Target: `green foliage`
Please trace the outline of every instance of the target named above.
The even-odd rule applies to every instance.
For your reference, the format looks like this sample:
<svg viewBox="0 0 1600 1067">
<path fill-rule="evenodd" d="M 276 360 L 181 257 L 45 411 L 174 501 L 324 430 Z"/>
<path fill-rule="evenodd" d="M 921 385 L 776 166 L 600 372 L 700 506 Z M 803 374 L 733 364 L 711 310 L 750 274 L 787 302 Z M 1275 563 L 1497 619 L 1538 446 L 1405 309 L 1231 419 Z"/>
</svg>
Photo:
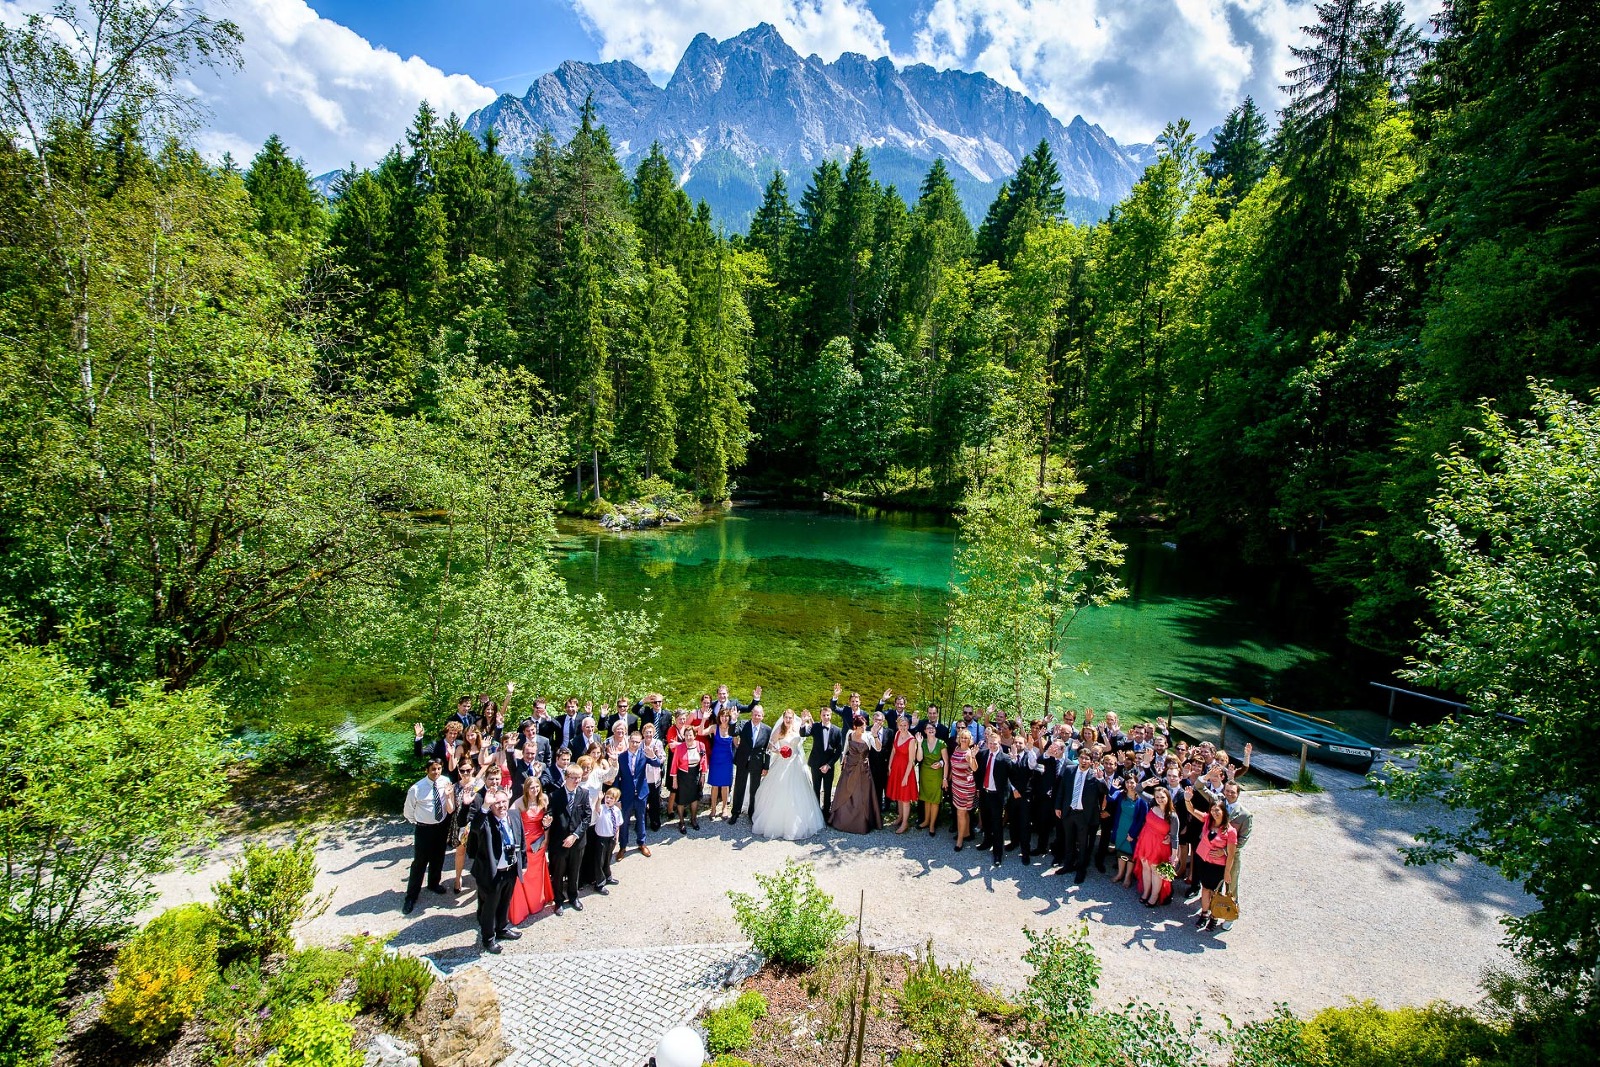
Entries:
<svg viewBox="0 0 1600 1067">
<path fill-rule="evenodd" d="M 73 969 L 72 952 L 59 940 L 40 934 L 18 916 L 0 911 L 0 1067 L 43 1067 L 53 1060 L 55 1043 L 65 1030 L 65 1017 L 61 1007 L 64 989 Z"/>
<path fill-rule="evenodd" d="M 848 923 L 848 918 L 833 907 L 833 899 L 816 885 L 814 866 L 790 859 L 777 873 L 754 875 L 760 892 L 759 896 L 729 891 L 737 923 L 759 953 L 774 964 L 794 968 L 809 968 L 820 962 Z"/>
<path fill-rule="evenodd" d="M 358 1067 L 363 1061 L 363 1054 L 354 1048 L 355 1029 L 350 1022 L 356 1007 L 348 1002 L 340 1003 L 323 1000 L 301 1005 L 290 1010 L 282 1021 L 275 1024 L 275 1048 L 266 1060 L 266 1067 Z"/>
<path fill-rule="evenodd" d="M 357 969 L 372 943 L 363 943 L 350 950 L 313 947 L 294 952 L 276 962 L 266 965 L 252 954 L 228 964 L 220 979 L 212 985 L 202 1012 L 211 1060 L 221 1067 L 242 1067 L 259 1064 L 270 1047 L 280 1044 L 297 1024 L 293 1020 L 300 1009 L 329 1002 Z M 354 1004 L 340 1005 L 339 1010 L 354 1010 Z"/>
<path fill-rule="evenodd" d="M 216 913 L 222 925 L 221 948 L 224 955 L 249 954 L 263 960 L 272 955 L 288 953 L 293 947 L 295 926 L 320 914 L 327 906 L 328 896 L 313 896 L 317 867 L 315 855 L 316 837 L 298 835 L 293 842 L 280 848 L 261 843 L 246 844 L 243 855 L 233 863 L 226 878 L 213 886 Z"/>
<path fill-rule="evenodd" d="M 1383 1009 L 1369 1001 L 1345 1007 L 1324 1009 L 1304 1023 L 1302 1034 L 1306 1067 L 1397 1067 L 1402 1064 L 1417 1067 L 1471 1067 L 1498 1062 L 1500 1033 L 1465 1009 L 1442 1003 L 1419 1008 Z"/>
<path fill-rule="evenodd" d="M 360 962 L 356 969 L 357 999 L 363 1011 L 379 1011 L 396 1024 L 415 1014 L 433 985 L 434 974 L 422 960 L 414 956 L 390 953 L 384 950 L 380 941 L 356 949 Z"/>
<path fill-rule="evenodd" d="M 711 1062 L 710 1067 L 754 1067 L 751 1061 L 732 1055 L 724 1054 L 716 1057 Z"/>
<path fill-rule="evenodd" d="M 117 705 L 96 694 L 88 672 L 69 664 L 57 648 L 28 648 L 18 643 L 15 627 L 0 616 L 0 763 L 21 787 L 0 808 L 0 840 L 8 862 L 0 870 L 0 913 L 14 915 L 52 942 L 69 947 L 114 938 L 154 896 L 151 877 L 172 869 L 179 851 L 203 834 L 209 811 L 224 794 L 221 708 L 208 688 L 164 693 L 159 685 L 138 685 Z M 182 739 L 182 758 L 174 758 L 174 739 Z"/>
<path fill-rule="evenodd" d="M 1111 1066 L 1129 1063 L 1162 1067 L 1181 1067 L 1192 1062 L 1199 1028 L 1198 1019 L 1180 1027 L 1166 1010 L 1134 1001 L 1119 1010 L 1094 1010 L 1092 1002 L 1101 968 L 1089 943 L 1086 928 L 1081 924 L 1064 935 L 1054 929 L 1024 931 L 1030 945 L 1022 959 L 1033 969 L 1023 992 L 1024 1019 L 1021 1034 L 1048 1062 Z"/>
<path fill-rule="evenodd" d="M 706 1032 L 707 1053 L 719 1059 L 729 1053 L 744 1050 L 752 1043 L 754 1022 L 766 1016 L 768 1009 L 765 997 L 757 991 L 751 990 L 741 994 L 732 1002 L 708 1012 L 703 1021 Z"/>
<path fill-rule="evenodd" d="M 1594 636 L 1600 617 L 1600 407 L 1535 384 L 1536 419 L 1519 425 L 1485 405 L 1471 448 L 1459 447 L 1443 462 L 1440 489 L 1430 506 L 1430 535 L 1443 563 L 1426 591 L 1437 623 L 1421 640 L 1412 679 L 1459 693 L 1473 710 L 1418 732 L 1415 769 L 1394 775 L 1385 792 L 1404 799 L 1436 799 L 1467 816 L 1457 823 L 1422 827 L 1407 862 L 1442 862 L 1462 853 L 1476 857 L 1523 885 L 1541 907 L 1504 921 L 1519 956 L 1537 965 L 1548 981 L 1586 1003 L 1600 999 L 1600 901 L 1589 875 L 1597 859 L 1596 782 L 1600 767 L 1594 745 L 1574 744 L 1595 719 L 1600 667 Z M 1537 782 L 1535 803 L 1504 796 L 1507 776 Z"/>
<path fill-rule="evenodd" d="M 1278 1004 L 1267 1018 L 1236 1026 L 1231 1019 L 1225 1019 L 1226 1030 L 1212 1036 L 1228 1051 L 1230 1067 L 1305 1067 L 1307 1054 L 1303 1037 L 1303 1024 L 1284 1004 Z"/>
<path fill-rule="evenodd" d="M 753 1018 L 738 1010 L 734 1004 L 709 1011 L 704 1020 L 706 1032 L 706 1045 L 708 1053 L 714 1056 L 747 1049 L 753 1040 Z"/>
<path fill-rule="evenodd" d="M 764 995 L 756 990 L 747 990 L 739 995 L 734 1002 L 734 1007 L 740 1012 L 755 1020 L 765 1018 L 768 1013 L 768 1003 Z"/>
<path fill-rule="evenodd" d="M 117 1033 L 136 1045 L 150 1045 L 171 1036 L 197 1011 L 217 978 L 219 926 L 215 912 L 204 904 L 191 904 L 166 911 L 154 919 L 118 953 L 115 978 L 107 992 L 101 1018 Z"/>
<path fill-rule="evenodd" d="M 1003 1021 L 1018 1010 L 988 991 L 972 975 L 970 964 L 942 967 L 936 962 L 931 941 L 915 960 L 895 998 L 896 1013 L 901 1024 L 915 1036 L 916 1046 L 901 1053 L 895 1062 L 901 1066 L 944 1064 L 954 1067 L 975 1067 L 992 1061 L 992 1054 L 980 1016 Z"/>
</svg>

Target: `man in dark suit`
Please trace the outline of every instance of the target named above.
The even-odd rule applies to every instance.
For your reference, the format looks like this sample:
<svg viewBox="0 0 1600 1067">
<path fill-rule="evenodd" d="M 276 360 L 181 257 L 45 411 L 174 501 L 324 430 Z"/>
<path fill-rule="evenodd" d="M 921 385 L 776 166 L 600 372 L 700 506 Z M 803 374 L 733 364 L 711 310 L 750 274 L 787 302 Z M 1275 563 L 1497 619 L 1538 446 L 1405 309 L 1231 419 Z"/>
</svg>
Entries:
<svg viewBox="0 0 1600 1067">
<path fill-rule="evenodd" d="M 749 796 L 749 811 L 753 813 L 755 799 L 768 765 L 767 747 L 772 729 L 764 724 L 764 708 L 757 702 L 752 706 L 749 719 L 738 726 L 734 733 L 733 757 L 735 773 L 729 823 L 735 823 L 746 811 L 744 800 L 747 788 Z"/>
<path fill-rule="evenodd" d="M 508 915 L 512 894 L 525 866 L 526 854 L 521 817 L 509 813 L 509 793 L 503 790 L 494 790 L 489 794 L 486 806 L 475 814 L 470 837 L 472 875 L 478 890 L 477 917 L 484 951 L 497 954 L 501 951 L 500 940 L 519 940 L 522 934 L 509 926 Z"/>
<path fill-rule="evenodd" d="M 580 874 L 588 829 L 592 823 L 592 796 L 580 785 L 581 773 L 576 765 L 568 765 L 565 769 L 563 786 L 548 795 L 550 822 L 548 830 L 548 848 L 556 916 L 562 914 L 564 905 L 582 911 L 582 905 L 578 898 Z"/>
<path fill-rule="evenodd" d="M 919 738 L 925 736 L 925 727 L 931 724 L 935 727 L 935 735 L 938 740 L 949 745 L 952 741 L 951 726 L 941 721 L 939 707 L 935 704 L 929 704 L 925 716 L 916 725 L 912 732 Z"/>
<path fill-rule="evenodd" d="M 657 738 L 665 738 L 667 729 L 672 725 L 671 713 L 664 708 L 664 698 L 661 694 L 652 692 L 633 705 L 632 712 L 637 717 L 641 733 L 645 724 L 654 724 Z"/>
<path fill-rule="evenodd" d="M 648 804 L 652 792 L 646 770 L 652 766 L 659 770 L 664 762 L 660 759 L 651 757 L 644 751 L 640 733 L 634 732 L 629 735 L 628 750 L 619 757 L 617 775 L 612 784 L 621 792 L 620 805 L 624 818 L 617 837 L 617 855 L 620 859 L 626 852 L 630 823 L 636 827 L 639 853 L 648 858 L 652 854 L 647 844 Z"/>
<path fill-rule="evenodd" d="M 1012 761 L 1000 746 L 999 730 L 990 730 L 986 736 L 986 748 L 978 754 L 975 781 L 983 824 L 984 837 L 979 849 L 993 851 L 993 866 L 1001 865 L 1004 852 L 1004 835 L 1002 821 L 1006 800 L 1011 794 Z"/>
<path fill-rule="evenodd" d="M 732 721 L 737 722 L 740 715 L 747 713 L 761 701 L 762 687 L 757 685 L 753 688 L 751 701 L 747 704 L 739 702 L 730 696 L 727 685 L 719 685 L 716 698 L 711 704 L 709 710 L 710 720 L 714 723 L 721 710 L 725 708 L 730 711 Z"/>
<path fill-rule="evenodd" d="M 1062 822 L 1063 872 L 1071 868 L 1075 873 L 1074 882 L 1079 885 L 1085 880 L 1107 795 L 1106 783 L 1096 776 L 1092 752 L 1085 748 L 1080 750 L 1077 765 L 1064 764 L 1056 780 L 1054 792 L 1054 813 Z"/>
<path fill-rule="evenodd" d="M 626 733 L 631 734 L 639 728 L 639 718 L 631 712 L 628 700 L 624 697 L 620 697 L 616 700 L 614 711 L 604 716 L 600 724 L 601 733 L 608 738 L 612 735 L 616 723 L 620 721 L 626 722 Z"/>
<path fill-rule="evenodd" d="M 1037 839 L 1033 853 L 1042 856 L 1049 854 L 1059 866 L 1062 859 L 1060 821 L 1053 813 L 1055 785 L 1064 756 L 1064 745 L 1058 741 L 1051 741 L 1038 757 L 1031 798 L 1030 824 Z"/>
<path fill-rule="evenodd" d="M 511 790 L 513 797 L 521 796 L 526 778 L 543 774 L 543 769 L 551 766 L 551 761 L 548 740 L 535 733 L 526 739 L 509 763 L 509 769 L 511 777 Z"/>
<path fill-rule="evenodd" d="M 1012 765 L 1007 813 L 1011 839 L 1006 850 L 1019 850 L 1022 864 L 1031 864 L 1031 820 L 1034 790 L 1044 787 L 1039 784 L 1039 754 L 1019 732 L 1016 736 L 1010 753 Z"/>
<path fill-rule="evenodd" d="M 817 794 L 825 819 L 831 817 L 831 803 L 836 766 L 842 757 L 844 746 L 844 731 L 830 722 L 828 711 L 822 711 L 822 721 L 812 722 L 807 712 L 802 719 L 801 736 L 810 738 L 811 742 L 808 764 Z"/>
</svg>

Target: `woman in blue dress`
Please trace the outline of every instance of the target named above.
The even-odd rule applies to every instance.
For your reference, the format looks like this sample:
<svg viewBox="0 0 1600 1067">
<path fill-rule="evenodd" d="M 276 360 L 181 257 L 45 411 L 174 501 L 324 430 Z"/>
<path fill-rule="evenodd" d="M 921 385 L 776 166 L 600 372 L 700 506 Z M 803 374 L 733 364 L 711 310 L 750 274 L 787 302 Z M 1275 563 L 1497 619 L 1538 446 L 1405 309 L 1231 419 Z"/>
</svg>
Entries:
<svg viewBox="0 0 1600 1067">
<path fill-rule="evenodd" d="M 710 792 L 710 814 L 713 819 L 720 814 L 725 817 L 729 816 L 729 792 L 734 778 L 732 710 L 725 705 L 719 709 L 714 724 L 709 722 L 700 734 L 706 741 L 709 752 L 708 761 L 707 782 Z"/>
</svg>

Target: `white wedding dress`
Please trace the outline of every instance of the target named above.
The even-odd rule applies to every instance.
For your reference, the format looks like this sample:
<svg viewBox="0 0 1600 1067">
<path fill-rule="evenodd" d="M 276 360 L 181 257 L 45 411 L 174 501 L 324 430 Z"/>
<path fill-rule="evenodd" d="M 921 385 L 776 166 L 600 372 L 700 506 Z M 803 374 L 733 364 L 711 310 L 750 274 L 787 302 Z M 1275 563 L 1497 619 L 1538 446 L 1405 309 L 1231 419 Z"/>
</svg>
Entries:
<svg viewBox="0 0 1600 1067">
<path fill-rule="evenodd" d="M 756 794 L 752 826 L 756 836 L 800 841 L 813 835 L 825 828 L 825 821 L 815 794 L 800 737 L 793 737 L 784 742 L 773 739 L 768 746 L 769 765 L 768 772 Z M 792 755 L 786 759 L 780 754 L 783 743 L 790 745 Z"/>
</svg>

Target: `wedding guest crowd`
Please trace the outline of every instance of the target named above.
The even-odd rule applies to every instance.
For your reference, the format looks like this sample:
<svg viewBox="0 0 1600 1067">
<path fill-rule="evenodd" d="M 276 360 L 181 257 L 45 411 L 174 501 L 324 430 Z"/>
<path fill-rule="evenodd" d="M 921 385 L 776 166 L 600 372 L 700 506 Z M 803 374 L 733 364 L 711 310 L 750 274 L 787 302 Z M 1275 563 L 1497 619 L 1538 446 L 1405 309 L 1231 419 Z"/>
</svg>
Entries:
<svg viewBox="0 0 1600 1067">
<path fill-rule="evenodd" d="M 699 830 L 701 814 L 731 823 L 754 816 L 772 754 L 774 727 L 785 727 L 784 757 L 803 739 L 810 784 L 793 787 L 833 829 L 854 834 L 917 829 L 937 838 L 946 806 L 957 853 L 973 840 L 998 868 L 1012 852 L 1023 866 L 1042 860 L 1050 873 L 1084 883 L 1091 864 L 1153 909 L 1178 899 L 1197 899 L 1194 924 L 1208 930 L 1232 925 L 1212 912 L 1217 901 L 1238 905 L 1241 858 L 1253 824 L 1236 779 L 1249 769 L 1252 747 L 1245 744 L 1240 762 L 1208 742 L 1173 742 L 1165 719 L 1123 728 L 1117 714 L 1069 710 L 1061 718 L 1024 721 L 967 705 L 948 723 L 934 704 L 919 715 L 889 689 L 868 712 L 859 695 L 836 685 L 825 708 L 787 712 L 769 726 L 758 685 L 747 704 L 731 698 L 726 685 L 700 697 L 695 708 L 669 711 L 659 692 L 631 702 L 624 696 L 597 719 L 593 704 L 567 697 L 558 716 L 541 696 L 512 727 L 514 685 L 502 697 L 462 697 L 434 740 L 416 723 L 414 751 L 426 773 L 407 791 L 404 813 L 414 827 L 413 854 L 402 910 L 411 915 L 424 887 L 436 894 L 463 893 L 465 874 L 473 880 L 482 948 L 494 954 L 529 916 L 583 909 L 582 890 L 605 896 L 618 881 L 613 865 L 629 853 L 651 857 L 649 841 L 672 818 L 680 835 Z M 454 881 L 444 884 L 445 859 L 454 851 Z"/>
</svg>

